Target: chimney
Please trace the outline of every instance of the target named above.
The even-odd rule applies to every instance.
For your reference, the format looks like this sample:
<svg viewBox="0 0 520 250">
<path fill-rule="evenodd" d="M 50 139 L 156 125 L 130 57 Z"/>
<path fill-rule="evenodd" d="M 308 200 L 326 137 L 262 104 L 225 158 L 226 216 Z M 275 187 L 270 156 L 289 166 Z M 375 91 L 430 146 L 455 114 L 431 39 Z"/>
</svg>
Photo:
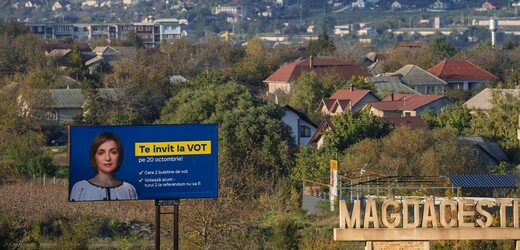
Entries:
<svg viewBox="0 0 520 250">
<path fill-rule="evenodd" d="M 350 92 L 353 92 L 354 90 L 354 86 L 352 83 L 350 86 Z"/>
<path fill-rule="evenodd" d="M 309 65 L 311 69 L 313 68 L 314 64 L 314 59 L 312 55 L 311 55 L 309 59 Z"/>
<path fill-rule="evenodd" d="M 391 97 L 391 101 L 394 101 L 394 93 L 392 92 L 390 96 Z"/>
</svg>

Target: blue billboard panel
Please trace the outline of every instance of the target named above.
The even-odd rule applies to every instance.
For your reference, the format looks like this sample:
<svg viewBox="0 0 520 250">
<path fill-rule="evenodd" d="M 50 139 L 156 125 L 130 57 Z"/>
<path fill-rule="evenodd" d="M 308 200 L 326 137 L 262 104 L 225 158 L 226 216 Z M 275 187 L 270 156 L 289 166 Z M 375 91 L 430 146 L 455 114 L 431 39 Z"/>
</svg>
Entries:
<svg viewBox="0 0 520 250">
<path fill-rule="evenodd" d="M 216 124 L 184 124 L 180 125 L 132 126 L 71 126 L 69 130 L 69 201 L 135 200 L 161 199 L 202 198 L 214 198 L 218 196 L 218 128 Z"/>
</svg>

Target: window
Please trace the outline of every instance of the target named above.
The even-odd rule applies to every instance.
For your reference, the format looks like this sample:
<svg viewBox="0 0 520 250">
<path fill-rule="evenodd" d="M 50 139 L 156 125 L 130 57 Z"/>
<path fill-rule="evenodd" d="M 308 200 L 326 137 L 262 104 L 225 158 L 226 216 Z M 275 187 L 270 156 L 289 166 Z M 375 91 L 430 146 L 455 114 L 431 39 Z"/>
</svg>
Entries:
<svg viewBox="0 0 520 250">
<path fill-rule="evenodd" d="M 52 112 L 47 112 L 46 115 L 46 119 L 51 120 L 57 120 L 58 118 L 58 113 L 55 111 L 50 111 Z"/>
<path fill-rule="evenodd" d="M 308 126 L 302 125 L 300 127 L 300 137 L 310 137 L 311 135 L 311 130 Z"/>
<path fill-rule="evenodd" d="M 141 26 L 139 26 L 138 29 L 138 31 L 143 31 L 143 27 Z"/>
</svg>

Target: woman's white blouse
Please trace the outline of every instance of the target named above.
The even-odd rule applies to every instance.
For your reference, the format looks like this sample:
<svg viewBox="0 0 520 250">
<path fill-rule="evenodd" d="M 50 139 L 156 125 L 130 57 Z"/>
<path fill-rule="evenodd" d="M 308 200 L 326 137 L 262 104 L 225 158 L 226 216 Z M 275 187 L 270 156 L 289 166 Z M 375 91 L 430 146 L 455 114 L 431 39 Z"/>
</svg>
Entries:
<svg viewBox="0 0 520 250">
<path fill-rule="evenodd" d="M 83 180 L 74 184 L 74 185 L 71 191 L 69 201 L 91 201 L 114 200 L 130 200 L 137 199 L 137 194 L 135 188 L 130 184 L 126 182 L 122 182 L 120 185 L 113 187 L 104 187 L 98 186 L 92 183 L 87 180 Z"/>
</svg>

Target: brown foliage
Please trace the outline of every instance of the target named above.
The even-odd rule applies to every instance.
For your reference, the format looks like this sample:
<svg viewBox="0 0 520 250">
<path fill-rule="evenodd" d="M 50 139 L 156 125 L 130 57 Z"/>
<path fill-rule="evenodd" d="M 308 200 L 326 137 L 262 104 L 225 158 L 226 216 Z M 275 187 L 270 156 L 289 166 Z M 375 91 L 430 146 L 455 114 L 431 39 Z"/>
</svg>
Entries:
<svg viewBox="0 0 520 250">
<path fill-rule="evenodd" d="M 89 215 L 106 216 L 122 220 L 132 219 L 153 222 L 154 216 L 154 206 L 153 201 L 129 201 L 107 202 L 68 202 L 68 190 L 66 185 L 51 185 L 43 186 L 42 184 L 31 181 L 17 181 L 16 183 L 1 185 L 0 190 L 0 200 L 2 200 L 2 206 L 0 206 L 0 215 L 9 218 L 17 218 L 27 220 L 33 220 L 45 218 L 48 216 L 63 216 L 69 218 L 75 218 Z"/>
</svg>

